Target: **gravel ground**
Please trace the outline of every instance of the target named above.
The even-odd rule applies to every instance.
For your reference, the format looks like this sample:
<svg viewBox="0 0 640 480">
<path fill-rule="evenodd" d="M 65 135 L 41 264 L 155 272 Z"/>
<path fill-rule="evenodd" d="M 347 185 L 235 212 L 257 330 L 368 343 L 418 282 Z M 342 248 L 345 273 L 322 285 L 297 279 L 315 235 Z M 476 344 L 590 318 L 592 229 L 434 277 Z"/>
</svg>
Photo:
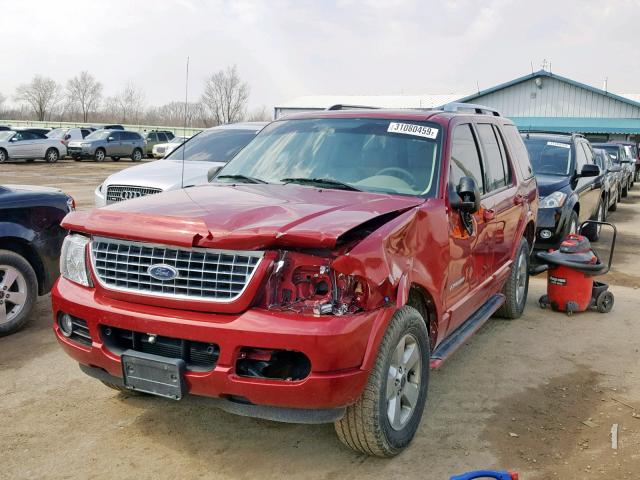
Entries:
<svg viewBox="0 0 640 480">
<path fill-rule="evenodd" d="M 386 460 L 368 458 L 349 451 L 336 440 L 332 426 L 289 425 L 233 416 L 211 407 L 206 399 L 191 397 L 177 403 L 162 399 L 118 394 L 82 374 L 75 363 L 60 350 L 50 328 L 51 316 L 49 296 L 40 298 L 29 325 L 22 332 L 0 339 L 0 479 L 106 478 L 218 478 L 222 479 L 277 478 L 337 479 L 342 478 L 448 479 L 451 474 L 478 468 L 511 468 L 521 472 L 521 479 L 640 479 L 640 325 L 638 318 L 640 275 L 640 186 L 609 216 L 619 227 L 619 240 L 613 272 L 608 275 L 617 302 L 611 314 L 587 313 L 569 317 L 537 308 L 537 298 L 544 293 L 544 278 L 533 279 L 525 316 L 515 321 L 491 320 L 431 378 L 428 406 L 420 429 L 411 447 L 397 458 Z M 63 161 L 55 165 L 14 163 L 0 165 L 0 182 L 59 186 L 75 197 L 80 209 L 92 207 L 94 189 L 109 173 L 130 166 L 129 161 L 101 163 Z M 619 424 L 619 449 L 611 449 L 610 431 L 613 424 Z"/>
</svg>

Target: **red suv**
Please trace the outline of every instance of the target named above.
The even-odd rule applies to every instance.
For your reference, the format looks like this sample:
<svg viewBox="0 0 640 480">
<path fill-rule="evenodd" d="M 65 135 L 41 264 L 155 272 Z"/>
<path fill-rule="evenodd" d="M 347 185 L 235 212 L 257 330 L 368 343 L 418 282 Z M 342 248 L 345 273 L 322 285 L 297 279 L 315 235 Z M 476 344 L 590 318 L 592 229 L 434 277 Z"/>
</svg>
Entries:
<svg viewBox="0 0 640 480">
<path fill-rule="evenodd" d="M 359 110 L 317 112 L 281 119 L 270 124 L 222 170 L 211 184 L 141 198 L 67 216 L 63 224 L 71 232 L 63 246 L 62 275 L 52 293 L 55 335 L 66 352 L 80 363 L 81 370 L 111 386 L 179 399 L 188 393 L 216 398 L 218 406 L 232 412 L 288 422 L 334 422 L 338 436 L 347 446 L 370 455 L 393 456 L 407 446 L 418 428 L 427 396 L 429 369 L 437 367 L 493 314 L 512 319 L 521 316 L 527 298 L 529 253 L 533 245 L 538 200 L 527 152 L 514 124 L 483 107 L 448 105 L 444 110 L 418 111 Z"/>
</svg>

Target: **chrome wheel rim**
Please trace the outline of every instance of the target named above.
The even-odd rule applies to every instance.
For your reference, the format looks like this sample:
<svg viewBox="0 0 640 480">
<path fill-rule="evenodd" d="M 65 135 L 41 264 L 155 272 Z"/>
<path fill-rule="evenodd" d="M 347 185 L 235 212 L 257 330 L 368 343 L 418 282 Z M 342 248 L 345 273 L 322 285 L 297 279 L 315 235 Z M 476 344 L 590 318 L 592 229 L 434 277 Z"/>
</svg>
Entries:
<svg viewBox="0 0 640 480">
<path fill-rule="evenodd" d="M 50 162 L 55 162 L 57 159 L 57 152 L 54 150 L 50 150 L 47 155 L 47 160 Z"/>
<path fill-rule="evenodd" d="M 0 150 L 0 163 L 1 163 L 5 162 L 6 158 L 6 156 L 5 152 Z"/>
<path fill-rule="evenodd" d="M 14 320 L 22 311 L 27 300 L 27 285 L 26 280 L 22 273 L 14 267 L 7 265 L 0 265 L 0 324 L 8 323 Z"/>
<path fill-rule="evenodd" d="M 141 159 L 141 155 L 139 151 L 135 151 L 137 152 L 134 152 L 134 159 L 135 161 L 139 161 Z"/>
<path fill-rule="evenodd" d="M 525 293 L 528 272 L 527 271 L 526 259 L 524 254 L 521 254 L 518 259 L 516 278 L 516 301 L 519 306 L 524 297 Z"/>
<path fill-rule="evenodd" d="M 411 334 L 406 334 L 399 341 L 392 355 L 388 373 L 386 389 L 387 417 L 392 428 L 397 431 L 405 427 L 415 411 L 419 396 L 421 380 L 421 367 L 422 361 L 420 347 L 416 338 Z"/>
<path fill-rule="evenodd" d="M 602 202 L 599 206 L 597 221 L 602 222 L 604 221 L 604 208 Z M 602 227 L 599 223 L 596 227 L 598 237 L 600 235 Z"/>
<path fill-rule="evenodd" d="M 103 152 L 102 151 L 98 151 L 97 153 L 96 151 L 96 159 L 97 161 L 101 161 L 103 160 L 105 156 Z"/>
</svg>

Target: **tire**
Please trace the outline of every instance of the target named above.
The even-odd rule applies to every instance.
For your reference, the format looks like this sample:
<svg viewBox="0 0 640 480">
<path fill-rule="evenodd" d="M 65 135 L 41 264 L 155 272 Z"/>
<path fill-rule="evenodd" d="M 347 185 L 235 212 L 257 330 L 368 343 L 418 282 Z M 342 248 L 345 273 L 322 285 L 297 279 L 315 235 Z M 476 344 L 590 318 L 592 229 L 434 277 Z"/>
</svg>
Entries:
<svg viewBox="0 0 640 480">
<path fill-rule="evenodd" d="M 578 215 L 576 211 L 574 210 L 571 214 L 565 230 L 564 235 L 565 236 L 571 233 L 577 233 L 578 225 Z"/>
<path fill-rule="evenodd" d="M 429 374 L 430 345 L 425 321 L 417 310 L 409 306 L 405 306 L 395 312 L 387 328 L 381 343 L 376 360 L 362 394 L 355 404 L 348 406 L 344 417 L 335 423 L 335 430 L 341 442 L 355 451 L 378 457 L 393 457 L 406 448 L 413 438 L 420 424 L 427 397 Z M 403 349 L 402 357 L 416 360 L 410 368 L 408 363 L 397 362 L 399 349 Z M 409 396 L 413 397 L 413 408 L 407 411 L 398 410 L 392 407 L 405 403 L 404 408 L 408 408 Z M 394 426 L 388 416 L 398 411 L 401 415 L 393 417 L 398 423 Z M 396 377 L 392 384 L 388 379 L 394 370 Z M 404 371 L 399 367 L 404 365 Z"/>
<path fill-rule="evenodd" d="M 530 258 L 529 245 L 525 238 L 521 238 L 511 271 L 503 287 L 502 292 L 506 298 L 505 302 L 496 313 L 495 316 L 507 319 L 518 319 L 522 314 L 525 308 L 528 293 L 529 279 L 528 271 Z"/>
<path fill-rule="evenodd" d="M 21 256 L 11 251 L 5 250 L 0 250 L 0 336 L 4 336 L 15 332 L 24 326 L 37 300 L 38 284 L 37 277 L 29 262 Z"/>
<path fill-rule="evenodd" d="M 9 157 L 7 151 L 4 149 L 0 148 L 0 163 L 4 163 L 4 162 L 8 161 Z"/>
<path fill-rule="evenodd" d="M 99 148 L 95 151 L 94 156 L 94 158 L 96 162 L 102 162 L 104 161 L 106 157 L 106 153 L 104 149 L 103 148 Z"/>
<path fill-rule="evenodd" d="M 614 192 L 615 198 L 613 204 L 612 203 L 609 207 L 609 211 L 612 212 L 614 212 L 618 209 L 617 204 L 619 200 L 619 194 L 616 192 Z"/>
<path fill-rule="evenodd" d="M 583 230 L 583 234 L 592 242 L 597 242 L 600 238 L 601 229 L 601 225 L 593 224 L 587 224 Z M 604 221 L 605 215 L 605 210 L 602 198 L 599 203 L 595 218 L 591 219 L 599 221 Z"/>
<path fill-rule="evenodd" d="M 142 151 L 138 148 L 135 148 L 132 153 L 131 158 L 133 162 L 138 162 L 142 160 L 143 155 Z"/>
<path fill-rule="evenodd" d="M 120 157 L 111 157 L 112 161 L 118 162 L 120 159 Z"/>
<path fill-rule="evenodd" d="M 53 148 L 49 148 L 45 153 L 45 159 L 47 163 L 56 163 L 59 159 L 59 153 L 57 149 Z"/>
<path fill-rule="evenodd" d="M 621 196 L 623 198 L 627 197 L 628 195 L 628 181 L 626 185 L 622 187 Z"/>
</svg>

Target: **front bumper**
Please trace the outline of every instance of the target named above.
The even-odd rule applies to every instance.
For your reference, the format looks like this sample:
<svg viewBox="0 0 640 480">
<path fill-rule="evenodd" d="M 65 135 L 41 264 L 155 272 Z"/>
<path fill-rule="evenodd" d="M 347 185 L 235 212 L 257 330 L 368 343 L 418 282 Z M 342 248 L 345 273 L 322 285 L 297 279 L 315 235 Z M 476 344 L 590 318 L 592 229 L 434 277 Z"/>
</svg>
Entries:
<svg viewBox="0 0 640 480">
<path fill-rule="evenodd" d="M 350 316 L 334 316 L 310 317 L 252 309 L 238 315 L 214 314 L 162 308 L 124 302 L 105 297 L 96 289 L 84 288 L 61 277 L 52 290 L 53 315 L 55 320 L 61 311 L 86 321 L 92 340 L 90 347 L 74 342 L 63 336 L 54 320 L 54 331 L 63 349 L 80 364 L 98 369 L 114 377 L 123 377 L 120 356 L 109 350 L 101 338 L 100 325 L 195 341 L 216 343 L 219 347 L 219 356 L 214 368 L 208 371 L 186 371 L 185 378 L 190 394 L 227 399 L 241 398 L 253 405 L 306 409 L 336 409 L 354 403 L 359 397 L 367 381 L 368 371 L 363 365 L 364 357 L 369 358 L 375 332 L 385 327 L 393 314 L 393 309 L 385 308 Z M 234 369 L 242 347 L 294 350 L 304 353 L 310 360 L 312 370 L 306 378 L 296 381 L 278 380 L 239 376 Z"/>
<path fill-rule="evenodd" d="M 564 208 L 542 208 L 538 209 L 536 237 L 534 249 L 541 250 L 557 249 L 568 230 L 568 224 L 571 212 L 564 211 Z M 550 232 L 550 237 L 542 233 Z"/>
</svg>

